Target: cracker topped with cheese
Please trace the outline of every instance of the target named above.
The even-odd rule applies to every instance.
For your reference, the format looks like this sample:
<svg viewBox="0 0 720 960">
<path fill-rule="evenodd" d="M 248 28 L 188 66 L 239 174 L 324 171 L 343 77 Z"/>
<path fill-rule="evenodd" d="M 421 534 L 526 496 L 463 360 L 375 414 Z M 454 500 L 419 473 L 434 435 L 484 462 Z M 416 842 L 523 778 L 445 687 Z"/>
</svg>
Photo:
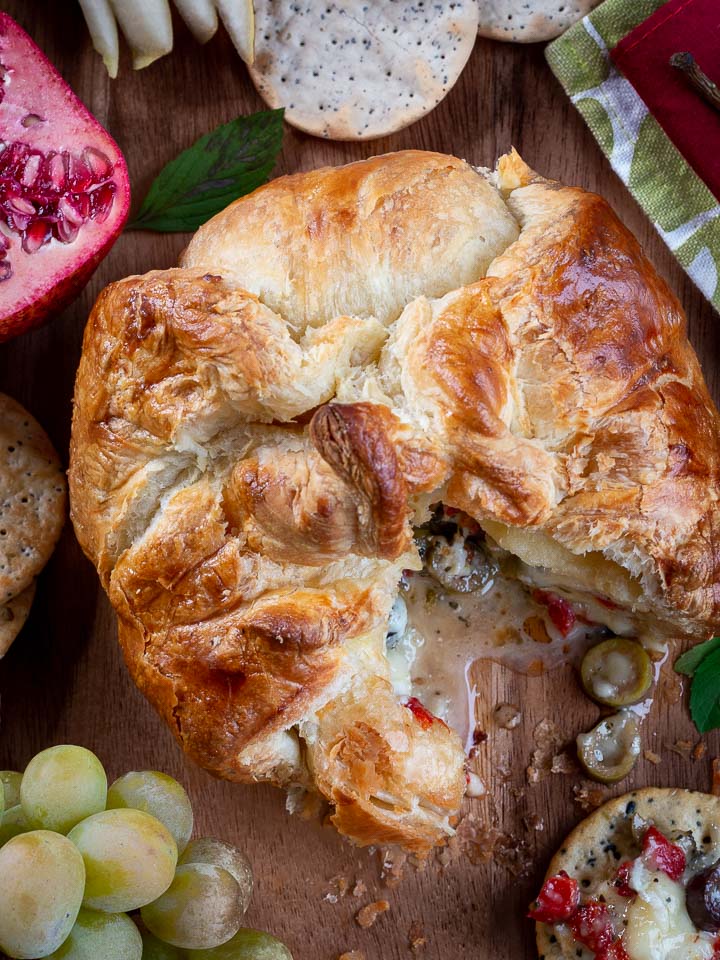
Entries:
<svg viewBox="0 0 720 960">
<path fill-rule="evenodd" d="M 545 883 L 529 910 L 529 916 L 537 921 L 537 943 L 540 960 L 705 960 L 720 959 L 720 798 L 690 790 L 647 788 L 613 799 L 587 818 L 569 836 L 550 864 Z"/>
</svg>

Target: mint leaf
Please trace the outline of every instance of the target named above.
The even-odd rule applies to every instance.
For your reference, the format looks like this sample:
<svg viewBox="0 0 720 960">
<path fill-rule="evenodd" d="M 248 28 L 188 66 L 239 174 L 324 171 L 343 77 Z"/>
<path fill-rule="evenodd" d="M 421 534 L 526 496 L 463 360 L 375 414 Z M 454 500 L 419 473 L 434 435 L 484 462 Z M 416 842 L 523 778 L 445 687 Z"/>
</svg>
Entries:
<svg viewBox="0 0 720 960">
<path fill-rule="evenodd" d="M 689 676 L 693 676 L 703 659 L 716 649 L 720 648 L 720 637 L 714 637 L 706 641 L 691 648 L 678 658 L 675 664 L 674 668 L 676 672 Z"/>
<path fill-rule="evenodd" d="M 274 166 L 281 146 L 283 109 L 260 112 L 236 119 L 203 136 L 164 167 L 153 183 L 137 215 L 128 228 L 166 232 L 193 231 L 237 198 L 250 192 L 265 182 Z"/>
<path fill-rule="evenodd" d="M 704 657 L 695 671 L 692 684 L 690 703 L 690 707 L 692 718 L 699 732 L 705 733 L 720 726 L 720 648 L 716 648 Z"/>
</svg>

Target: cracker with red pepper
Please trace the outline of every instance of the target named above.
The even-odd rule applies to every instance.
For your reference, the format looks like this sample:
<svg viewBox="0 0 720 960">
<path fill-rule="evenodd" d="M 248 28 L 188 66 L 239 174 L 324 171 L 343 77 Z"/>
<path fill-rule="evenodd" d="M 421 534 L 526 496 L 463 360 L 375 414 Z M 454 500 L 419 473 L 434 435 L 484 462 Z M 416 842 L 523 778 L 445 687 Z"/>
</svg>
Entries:
<svg viewBox="0 0 720 960">
<path fill-rule="evenodd" d="M 661 924 L 667 914 L 653 912 L 653 898 L 670 891 L 679 921 L 678 929 L 685 960 L 720 960 L 720 798 L 682 789 L 660 789 L 648 788 L 616 798 L 593 813 L 571 833 L 551 863 L 543 885 L 529 907 L 528 916 L 536 922 L 537 943 L 540 960 L 575 960 L 579 957 L 600 960 L 646 960 L 648 939 L 647 916 Z M 659 925 L 657 932 L 660 944 L 670 939 Z"/>
</svg>

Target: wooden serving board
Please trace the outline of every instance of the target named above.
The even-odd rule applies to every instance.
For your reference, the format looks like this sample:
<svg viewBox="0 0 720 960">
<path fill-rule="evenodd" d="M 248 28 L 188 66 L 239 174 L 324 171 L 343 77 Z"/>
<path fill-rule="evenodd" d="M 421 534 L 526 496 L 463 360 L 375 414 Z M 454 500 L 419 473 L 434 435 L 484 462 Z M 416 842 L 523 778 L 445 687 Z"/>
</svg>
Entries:
<svg viewBox="0 0 720 960">
<path fill-rule="evenodd" d="M 258 883 L 247 922 L 283 937 L 297 960 L 334 960 L 345 951 L 360 950 L 366 960 L 399 960 L 417 955 L 428 960 L 524 960 L 535 956 L 532 927 L 523 914 L 556 845 L 583 814 L 572 793 L 581 782 L 578 773 L 550 773 L 531 786 L 526 775 L 540 722 L 549 721 L 565 744 L 596 720 L 598 711 L 582 694 L 570 667 L 529 679 L 487 661 L 477 668 L 478 720 L 490 736 L 476 757 L 490 796 L 467 802 L 462 851 L 453 850 L 421 871 L 408 864 L 399 883 L 382 881 L 379 854 L 350 847 L 316 818 L 307 822 L 286 814 L 283 794 L 269 787 L 247 787 L 218 782 L 186 762 L 167 729 L 131 683 L 117 648 L 114 616 L 90 564 L 82 556 L 69 522 L 56 552 L 42 577 L 30 621 L 0 667 L 0 767 L 21 768 L 36 751 L 58 742 L 81 743 L 97 752 L 113 777 L 131 768 L 160 768 L 182 779 L 193 798 L 199 831 L 236 841 L 252 858 Z M 686 306 L 691 334 L 716 401 L 720 400 L 720 322 L 678 266 L 609 166 L 545 64 L 542 46 L 511 46 L 479 40 L 462 78 L 447 98 L 429 117 L 395 136 L 367 144 L 329 143 L 287 129 L 277 174 L 343 162 L 401 148 L 417 147 L 454 153 L 476 164 L 492 165 L 496 156 L 514 144 L 536 170 L 606 195 Z M 202 49 L 177 21 L 175 52 L 136 74 L 124 56 L 119 79 L 111 82 L 93 51 L 78 5 L 44 0 L 3 0 L 0 5 L 27 29 L 81 97 L 117 139 L 128 161 L 137 206 L 159 168 L 195 139 L 220 123 L 263 106 L 224 32 Z M 79 300 L 49 326 L 0 346 L 0 389 L 20 399 L 47 428 L 60 452 L 67 452 L 73 383 L 85 320 L 99 290 L 115 278 L 173 265 L 188 236 L 129 233 L 122 236 Z M 720 737 L 707 736 L 707 757 L 695 761 L 669 749 L 678 741 L 697 742 L 678 683 L 667 670 L 644 733 L 645 746 L 660 758 L 659 764 L 642 758 L 631 778 L 614 792 L 650 784 L 710 788 L 710 758 L 720 753 Z M 490 719 L 495 705 L 506 700 L 522 709 L 522 722 L 514 731 L 498 730 Z M 384 898 L 391 908 L 364 930 L 353 919 L 363 905 Z"/>
</svg>

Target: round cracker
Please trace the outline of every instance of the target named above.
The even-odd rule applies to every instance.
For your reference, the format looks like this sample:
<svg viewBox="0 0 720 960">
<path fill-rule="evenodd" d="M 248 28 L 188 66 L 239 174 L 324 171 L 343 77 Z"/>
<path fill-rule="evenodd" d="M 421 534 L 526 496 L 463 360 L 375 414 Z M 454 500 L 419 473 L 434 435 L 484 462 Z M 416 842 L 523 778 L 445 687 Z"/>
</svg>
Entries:
<svg viewBox="0 0 720 960">
<path fill-rule="evenodd" d="M 550 40 L 556 37 L 590 12 L 599 4 L 600 0 L 478 0 L 479 14 L 478 33 L 483 36 L 503 41 L 531 43 Z"/>
<path fill-rule="evenodd" d="M 335 140 L 362 140 L 380 137 L 405 127 L 433 109 L 455 84 L 472 50 L 477 32 L 478 12 L 475 0 L 458 0 L 451 4 L 406 2 L 371 3 L 366 0 L 347 0 L 341 3 L 288 0 L 255 0 L 255 59 L 249 70 L 259 93 L 270 107 L 284 107 L 287 122 L 310 134 Z"/>
<path fill-rule="evenodd" d="M 27 620 L 35 594 L 36 584 L 33 580 L 22 592 L 0 608 L 0 657 L 3 657 Z"/>
<path fill-rule="evenodd" d="M 653 823 L 669 839 L 677 838 L 680 834 L 691 832 L 699 851 L 715 848 L 720 858 L 720 797 L 679 788 L 645 788 L 625 794 L 606 803 L 577 826 L 551 861 L 546 877 L 552 876 L 563 870 L 580 882 L 581 889 L 585 886 L 583 882 L 614 874 L 620 862 L 633 859 L 641 853 L 640 846 L 631 829 L 632 818 L 636 815 Z M 536 926 L 536 941 L 540 960 L 577 960 L 578 956 L 593 956 L 588 950 L 578 955 L 578 945 L 564 946 L 554 936 L 553 927 L 539 922 Z"/>
<path fill-rule="evenodd" d="M 6 604 L 28 587 L 45 565 L 57 541 L 64 522 L 66 503 L 66 482 L 58 456 L 44 430 L 20 404 L 6 395 L 0 393 L 0 603 Z"/>
</svg>

